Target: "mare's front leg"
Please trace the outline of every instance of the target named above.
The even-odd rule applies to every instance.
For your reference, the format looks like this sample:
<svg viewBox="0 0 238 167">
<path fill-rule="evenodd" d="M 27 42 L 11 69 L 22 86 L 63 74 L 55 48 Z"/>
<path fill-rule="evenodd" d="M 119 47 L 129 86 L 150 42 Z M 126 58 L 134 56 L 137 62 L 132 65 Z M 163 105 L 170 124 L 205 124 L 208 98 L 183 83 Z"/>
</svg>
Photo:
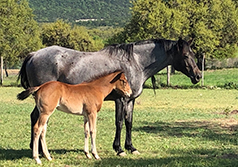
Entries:
<svg viewBox="0 0 238 167">
<path fill-rule="evenodd" d="M 140 154 L 137 150 L 132 144 L 131 133 L 132 128 L 133 114 L 134 105 L 135 99 L 132 100 L 128 101 L 127 101 L 125 109 L 125 121 L 126 129 L 126 133 L 125 148 L 130 151 L 131 151 L 132 154 Z"/>
<path fill-rule="evenodd" d="M 123 124 L 124 114 L 125 116 L 124 111 L 124 107 L 125 109 L 123 98 L 119 99 L 116 99 L 115 102 L 115 107 L 116 109 L 115 114 L 115 118 L 116 132 L 113 144 L 113 148 L 117 153 L 117 155 L 121 156 L 125 156 L 126 154 L 121 147 L 121 132 Z"/>
<path fill-rule="evenodd" d="M 34 127 L 37 122 L 38 118 L 39 120 L 39 115 L 40 115 L 37 107 L 35 105 L 35 107 L 30 116 L 31 120 L 31 137 L 30 148 L 33 149 L 33 145 L 34 133 Z M 42 153 L 42 145 L 40 139 L 39 141 L 38 146 L 39 150 L 38 148 L 39 153 Z"/>
</svg>

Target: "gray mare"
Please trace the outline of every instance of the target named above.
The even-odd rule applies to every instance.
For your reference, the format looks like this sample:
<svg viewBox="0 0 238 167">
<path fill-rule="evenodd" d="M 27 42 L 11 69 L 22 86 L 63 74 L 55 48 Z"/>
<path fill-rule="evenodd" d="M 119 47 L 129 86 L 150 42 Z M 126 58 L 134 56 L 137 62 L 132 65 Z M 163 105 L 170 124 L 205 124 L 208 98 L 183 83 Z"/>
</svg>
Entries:
<svg viewBox="0 0 238 167">
<path fill-rule="evenodd" d="M 132 119 L 134 103 L 135 99 L 142 93 L 143 85 L 146 80 L 167 66 L 172 65 L 176 70 L 180 71 L 191 79 L 192 84 L 196 84 L 201 79 L 201 73 L 194 60 L 194 54 L 190 47 L 190 43 L 180 39 L 178 41 L 174 41 L 162 39 L 156 39 L 152 40 L 149 40 L 126 44 L 111 45 L 97 52 L 82 52 L 57 46 L 48 47 L 29 54 L 24 61 L 19 74 L 19 78 L 23 87 L 26 88 L 40 85 L 48 81 L 55 80 L 72 84 L 76 84 L 87 81 L 96 76 L 107 73 L 111 73 L 117 70 L 123 70 L 131 86 L 133 93 L 130 99 L 126 99 L 113 92 L 105 100 L 114 100 L 116 108 L 116 122 L 116 133 L 113 145 L 114 150 L 115 150 L 119 156 L 125 154 L 121 146 L 120 138 L 123 121 L 125 118 L 126 132 L 125 148 L 133 153 L 138 153 L 135 147 L 133 147 L 131 139 Z M 40 115 L 36 107 L 31 114 L 32 128 Z M 30 145 L 32 148 L 32 140 Z"/>
</svg>

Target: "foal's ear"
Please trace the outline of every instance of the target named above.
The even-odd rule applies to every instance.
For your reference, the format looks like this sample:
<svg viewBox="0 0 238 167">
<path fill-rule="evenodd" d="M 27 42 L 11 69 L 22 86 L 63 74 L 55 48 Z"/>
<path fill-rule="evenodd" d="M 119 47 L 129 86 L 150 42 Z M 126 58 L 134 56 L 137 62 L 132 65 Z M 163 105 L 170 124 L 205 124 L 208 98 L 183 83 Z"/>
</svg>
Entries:
<svg viewBox="0 0 238 167">
<path fill-rule="evenodd" d="M 117 74 L 110 82 L 111 83 L 113 83 L 120 79 L 121 76 L 123 72 L 121 72 Z"/>
</svg>

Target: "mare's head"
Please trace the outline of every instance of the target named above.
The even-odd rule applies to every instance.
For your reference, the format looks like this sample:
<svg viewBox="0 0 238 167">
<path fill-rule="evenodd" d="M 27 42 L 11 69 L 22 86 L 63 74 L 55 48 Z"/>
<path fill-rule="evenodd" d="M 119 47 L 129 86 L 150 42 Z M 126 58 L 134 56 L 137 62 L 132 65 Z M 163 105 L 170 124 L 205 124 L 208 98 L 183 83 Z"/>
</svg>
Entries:
<svg viewBox="0 0 238 167">
<path fill-rule="evenodd" d="M 175 69 L 182 72 L 184 74 L 190 78 L 192 83 L 194 84 L 198 83 L 201 78 L 201 72 L 198 67 L 195 61 L 195 57 L 193 52 L 190 47 L 191 41 L 187 42 L 183 40 L 180 38 L 177 43 L 174 49 L 176 50 L 174 54 L 173 52 L 173 62 L 172 64 Z M 177 55 L 176 53 L 177 51 Z"/>
<path fill-rule="evenodd" d="M 132 91 L 128 82 L 123 72 L 117 72 L 117 74 L 110 83 L 113 84 L 114 84 L 114 90 L 115 90 L 121 95 L 126 97 L 130 97 L 130 96 L 132 93 Z"/>
</svg>

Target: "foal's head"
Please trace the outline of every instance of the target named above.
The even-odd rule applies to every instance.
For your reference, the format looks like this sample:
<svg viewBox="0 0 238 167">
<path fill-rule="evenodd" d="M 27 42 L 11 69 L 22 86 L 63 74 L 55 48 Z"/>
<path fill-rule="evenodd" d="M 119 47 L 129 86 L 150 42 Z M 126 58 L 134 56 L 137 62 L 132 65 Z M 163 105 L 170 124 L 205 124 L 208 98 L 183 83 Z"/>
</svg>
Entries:
<svg viewBox="0 0 238 167">
<path fill-rule="evenodd" d="M 128 82 L 124 74 L 125 73 L 120 72 L 110 83 L 114 84 L 114 89 L 120 94 L 127 97 L 131 97 L 130 96 L 132 93 L 132 91 Z"/>
</svg>

